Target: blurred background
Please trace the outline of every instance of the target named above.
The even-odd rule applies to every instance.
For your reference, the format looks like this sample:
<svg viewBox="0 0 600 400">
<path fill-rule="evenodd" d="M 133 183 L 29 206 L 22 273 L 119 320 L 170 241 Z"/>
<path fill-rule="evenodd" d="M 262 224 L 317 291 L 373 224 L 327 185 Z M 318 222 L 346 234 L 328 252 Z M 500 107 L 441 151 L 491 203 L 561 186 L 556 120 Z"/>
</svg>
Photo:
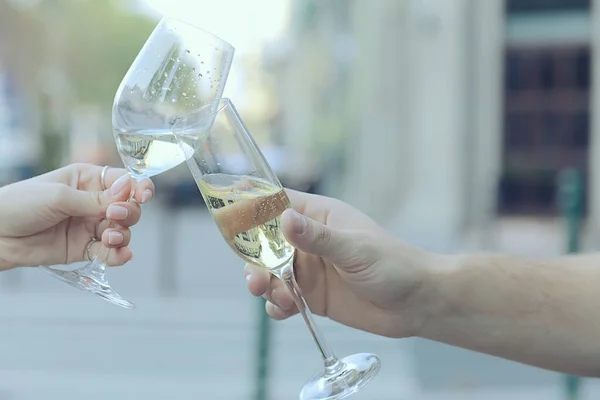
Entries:
<svg viewBox="0 0 600 400">
<path fill-rule="evenodd" d="M 358 207 L 405 240 L 433 251 L 503 251 L 532 255 L 549 255 L 598 248 L 600 237 L 600 151 L 600 112 L 591 112 L 600 95 L 600 68 L 595 67 L 600 24 L 600 0 L 263 0 L 0 0 L 0 186 L 77 161 L 121 166 L 111 132 L 111 103 L 120 81 L 162 14 L 183 18 L 230 41 L 237 50 L 225 94 L 231 97 L 278 175 L 287 187 L 338 197 Z M 13 270 L 0 275 L 0 400 L 59 399 L 161 399 L 167 397 L 259 400 L 296 398 L 303 383 L 323 366 L 301 319 L 266 325 L 260 319 L 262 304 L 246 292 L 241 263 L 231 252 L 216 229 L 184 164 L 156 178 L 157 195 L 134 232 L 131 246 L 137 256 L 127 267 L 108 271 L 112 286 L 139 307 L 135 312 L 120 309 L 52 279 L 34 269 Z M 340 355 L 369 350 L 382 356 L 383 372 L 355 399 L 591 399 L 600 397 L 600 386 L 594 380 L 585 380 L 577 397 L 560 375 L 418 339 L 392 340 L 375 337 L 319 319 L 329 341 Z M 268 338 L 270 352 L 260 352 L 260 337 Z M 266 376 L 257 372 L 262 360 L 268 367 Z"/>
</svg>

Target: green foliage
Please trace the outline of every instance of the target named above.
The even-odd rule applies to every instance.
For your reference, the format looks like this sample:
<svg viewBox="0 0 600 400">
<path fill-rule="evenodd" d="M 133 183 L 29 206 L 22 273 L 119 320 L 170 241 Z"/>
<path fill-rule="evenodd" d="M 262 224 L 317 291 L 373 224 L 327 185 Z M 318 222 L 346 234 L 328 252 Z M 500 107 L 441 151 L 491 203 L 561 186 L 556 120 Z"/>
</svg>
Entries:
<svg viewBox="0 0 600 400">
<path fill-rule="evenodd" d="M 41 159 L 38 166 L 41 170 L 40 173 L 44 173 L 59 168 L 64 165 L 63 156 L 65 152 L 65 146 L 67 145 L 64 134 L 52 129 L 50 126 L 46 125 L 44 130 L 42 132 L 41 138 L 43 151 Z"/>
<path fill-rule="evenodd" d="M 115 93 L 121 80 L 156 24 L 146 16 L 128 11 L 123 6 L 129 2 L 122 0 L 42 0 L 34 10 L 42 19 L 55 18 L 65 31 L 64 40 L 61 47 L 66 59 L 64 64 L 76 102 L 100 105 L 104 108 L 110 107 Z"/>
</svg>

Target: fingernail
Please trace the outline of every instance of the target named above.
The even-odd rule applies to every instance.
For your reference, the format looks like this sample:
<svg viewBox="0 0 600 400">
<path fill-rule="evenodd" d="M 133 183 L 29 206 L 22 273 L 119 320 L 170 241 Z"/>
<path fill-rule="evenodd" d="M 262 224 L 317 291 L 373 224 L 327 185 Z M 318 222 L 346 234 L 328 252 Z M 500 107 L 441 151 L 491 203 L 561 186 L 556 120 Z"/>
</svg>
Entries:
<svg viewBox="0 0 600 400">
<path fill-rule="evenodd" d="M 250 281 L 252 277 L 252 274 L 247 274 L 245 278 L 246 278 L 246 281 Z"/>
<path fill-rule="evenodd" d="M 142 204 L 146 203 L 151 200 L 153 196 L 153 192 L 149 189 L 147 189 L 143 192 L 142 197 Z"/>
<path fill-rule="evenodd" d="M 124 239 L 122 234 L 119 232 L 109 232 L 108 235 L 108 241 L 110 245 L 118 245 L 122 243 Z"/>
<path fill-rule="evenodd" d="M 306 218 L 295 210 L 293 210 L 293 226 L 294 232 L 301 235 L 302 234 L 306 231 L 307 223 Z"/>
<path fill-rule="evenodd" d="M 127 208 L 120 206 L 109 206 L 106 213 L 107 217 L 114 220 L 124 220 L 128 217 L 128 212 Z"/>
<path fill-rule="evenodd" d="M 129 180 L 129 176 L 127 174 L 120 177 L 120 178 L 115 181 L 111 187 L 111 193 L 112 195 L 116 195 L 118 194 L 126 187 Z"/>
</svg>

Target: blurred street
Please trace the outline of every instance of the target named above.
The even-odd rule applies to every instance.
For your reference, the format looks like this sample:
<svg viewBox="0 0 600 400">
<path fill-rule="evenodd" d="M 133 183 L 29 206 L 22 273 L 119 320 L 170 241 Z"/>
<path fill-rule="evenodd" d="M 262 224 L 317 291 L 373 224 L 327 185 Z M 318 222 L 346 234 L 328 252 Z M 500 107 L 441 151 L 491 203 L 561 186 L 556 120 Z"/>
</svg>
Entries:
<svg viewBox="0 0 600 400">
<path fill-rule="evenodd" d="M 1 276 L 4 306 L 0 312 L 1 335 L 0 344 L 0 400 L 81 398 L 160 399 L 178 394 L 187 398 L 250 399 L 253 387 L 258 308 L 260 304 L 246 291 L 242 263 L 234 255 L 222 239 L 208 214 L 202 210 L 165 211 L 156 204 L 149 204 L 141 223 L 135 229 L 132 246 L 136 258 L 125 268 L 111 270 L 108 275 L 112 286 L 139 307 L 134 311 L 120 309 L 90 295 L 73 289 L 35 269 L 12 271 Z M 301 319 L 274 325 L 271 387 L 273 399 L 295 398 L 305 380 L 322 368 L 317 351 Z M 401 343 L 357 332 L 318 319 L 325 333 L 340 356 L 356 352 L 370 351 L 381 355 L 384 365 L 380 377 L 356 399 L 398 399 L 398 395 L 409 388 L 410 382 L 405 380 L 410 374 Z M 158 283 L 161 274 L 173 274 L 176 295 L 165 295 Z M 173 235 L 174 249 L 160 241 L 167 235 Z"/>
<path fill-rule="evenodd" d="M 201 208 L 166 210 L 156 201 L 146 206 L 144 217 L 134 231 L 132 246 L 136 257 L 127 267 L 109 270 L 109 279 L 114 288 L 139 307 L 134 311 L 120 309 L 90 295 L 73 289 L 35 269 L 26 269 L 4 273 L 0 277 L 4 307 L 0 308 L 0 361 L 0 400 L 61 399 L 162 399 L 168 396 L 250 400 L 253 392 L 256 354 L 258 303 L 245 289 L 241 263 L 222 240 L 209 215 Z M 501 399 L 562 399 L 559 375 L 424 341 L 385 339 L 355 331 L 318 318 L 318 322 L 339 356 L 359 352 L 376 352 L 384 363 L 380 376 L 355 399 Z M 321 368 L 317 352 L 301 319 L 295 318 L 289 321 L 272 324 L 273 334 L 270 387 L 271 399 L 294 399 L 306 379 Z M 418 389 L 423 384 L 423 398 Z"/>
</svg>

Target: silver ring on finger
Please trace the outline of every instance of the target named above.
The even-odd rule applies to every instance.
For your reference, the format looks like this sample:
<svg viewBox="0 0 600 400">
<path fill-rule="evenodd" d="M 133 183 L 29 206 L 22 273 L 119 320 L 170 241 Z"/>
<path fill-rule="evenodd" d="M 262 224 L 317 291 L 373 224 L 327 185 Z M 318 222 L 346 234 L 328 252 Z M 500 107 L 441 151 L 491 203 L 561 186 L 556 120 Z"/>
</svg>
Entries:
<svg viewBox="0 0 600 400">
<path fill-rule="evenodd" d="M 88 243 L 85 248 L 85 258 L 89 261 L 91 262 L 93 259 L 90 252 L 91 248 L 91 247 L 94 243 L 98 241 L 98 239 L 96 238 L 92 238 Z"/>
<path fill-rule="evenodd" d="M 106 173 L 110 166 L 106 165 L 108 166 L 104 166 L 101 172 L 100 179 L 102 191 L 103 191 L 107 190 L 106 181 Z"/>
</svg>

